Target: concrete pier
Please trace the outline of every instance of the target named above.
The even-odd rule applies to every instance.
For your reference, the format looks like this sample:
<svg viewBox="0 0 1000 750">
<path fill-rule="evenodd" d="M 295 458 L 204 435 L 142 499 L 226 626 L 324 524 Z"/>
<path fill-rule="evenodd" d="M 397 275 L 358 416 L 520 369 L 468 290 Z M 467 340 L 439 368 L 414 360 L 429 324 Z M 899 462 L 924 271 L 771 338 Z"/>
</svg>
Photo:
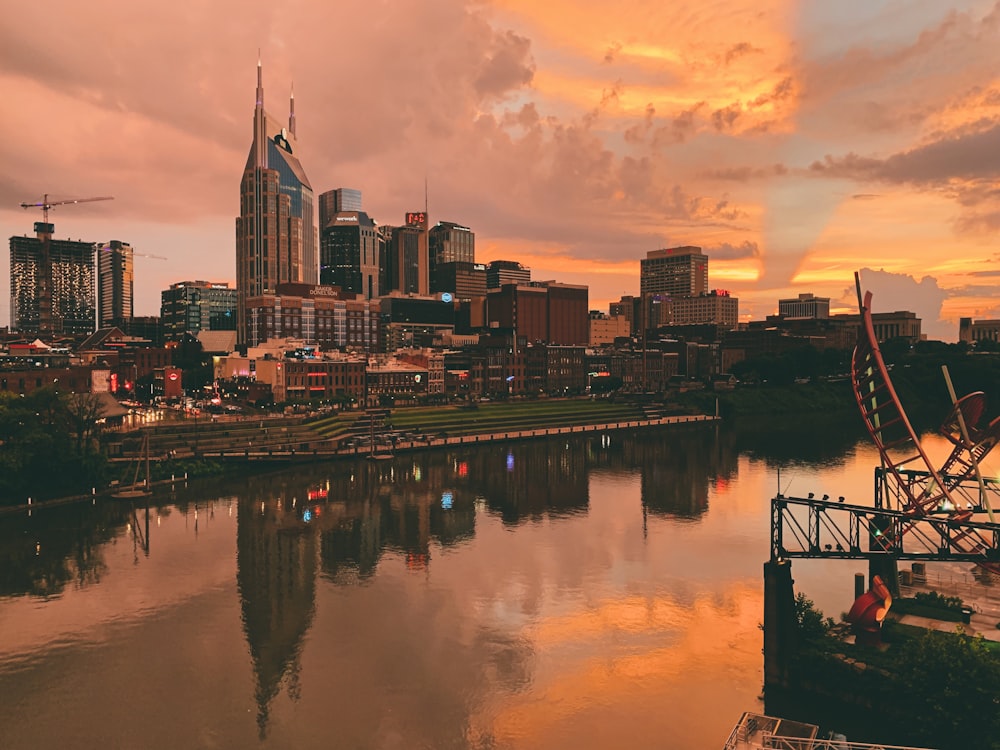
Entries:
<svg viewBox="0 0 1000 750">
<path fill-rule="evenodd" d="M 795 612 L 794 593 L 790 559 L 769 561 L 764 564 L 764 669 L 765 685 L 790 687 L 790 661 L 797 647 L 797 624 Z"/>
</svg>

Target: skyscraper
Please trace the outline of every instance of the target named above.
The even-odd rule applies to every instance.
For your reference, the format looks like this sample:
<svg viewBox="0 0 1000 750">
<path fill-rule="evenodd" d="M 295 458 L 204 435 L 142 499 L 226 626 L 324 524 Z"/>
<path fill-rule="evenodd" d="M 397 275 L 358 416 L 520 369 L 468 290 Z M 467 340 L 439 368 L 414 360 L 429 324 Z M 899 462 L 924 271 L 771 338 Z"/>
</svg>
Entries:
<svg viewBox="0 0 1000 750">
<path fill-rule="evenodd" d="M 336 213 L 320 231 L 320 284 L 325 285 L 335 285 L 346 291 L 371 299 L 380 296 L 379 275 L 379 254 L 380 244 L 375 223 L 364 211 L 352 210 Z"/>
<path fill-rule="evenodd" d="M 399 291 L 408 294 L 429 295 L 429 274 L 427 216 L 426 212 L 408 212 L 406 216 L 406 225 L 401 227 L 380 226 L 379 231 L 384 243 L 382 262 L 385 285 L 381 292 Z"/>
<path fill-rule="evenodd" d="M 641 259 L 640 276 L 640 290 L 642 294 L 662 294 L 672 296 L 694 296 L 708 293 L 708 257 L 703 254 L 700 247 L 684 246 L 680 247 L 648 251 L 646 259 Z"/>
<path fill-rule="evenodd" d="M 23 333 L 45 336 L 88 334 L 94 332 L 96 319 L 95 300 L 94 243 L 51 239 L 51 224 L 36 223 L 38 237 L 10 237 L 11 328 Z"/>
<path fill-rule="evenodd" d="M 124 325 L 124 321 L 133 318 L 133 285 L 134 281 L 133 260 L 133 251 L 129 243 L 113 240 L 99 245 L 97 269 L 98 315 L 98 328 Z"/>
<path fill-rule="evenodd" d="M 360 190 L 348 188 L 339 188 L 319 194 L 319 229 L 321 235 L 323 229 L 329 224 L 338 213 L 349 211 L 362 211 L 362 194 Z"/>
<path fill-rule="evenodd" d="M 452 222 L 438 222 L 428 233 L 428 249 L 430 288 L 431 293 L 438 292 L 455 291 L 445 287 L 438 277 L 438 269 L 442 264 L 458 262 L 471 264 L 475 262 L 475 235 L 469 228 Z"/>
<path fill-rule="evenodd" d="M 240 186 L 240 215 L 236 221 L 236 245 L 238 309 L 238 337 L 241 344 L 246 342 L 247 328 L 246 301 L 250 298 L 273 292 L 278 283 L 315 283 L 318 279 L 317 234 L 314 216 L 314 193 L 296 154 L 294 96 L 290 100 L 290 112 L 287 130 L 264 109 L 261 65 L 258 61 L 256 100 L 254 115 L 254 136 Z"/>
</svg>

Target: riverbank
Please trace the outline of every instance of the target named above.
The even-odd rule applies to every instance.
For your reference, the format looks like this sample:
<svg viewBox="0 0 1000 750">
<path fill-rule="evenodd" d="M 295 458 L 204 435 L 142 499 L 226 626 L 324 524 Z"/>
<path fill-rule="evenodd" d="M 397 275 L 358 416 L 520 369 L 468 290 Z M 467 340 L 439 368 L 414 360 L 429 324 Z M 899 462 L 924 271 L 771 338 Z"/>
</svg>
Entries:
<svg viewBox="0 0 1000 750">
<path fill-rule="evenodd" d="M 498 420 L 488 409 L 472 410 L 448 421 L 447 410 L 408 410 L 396 416 L 396 423 L 386 419 L 388 410 L 367 413 L 368 424 L 345 431 L 340 423 L 335 439 L 324 439 L 318 429 L 347 421 L 343 416 L 310 422 L 300 419 L 245 420 L 238 425 L 232 422 L 207 424 L 169 428 L 150 429 L 152 487 L 170 488 L 194 479 L 225 476 L 231 472 L 253 470 L 265 472 L 291 465 L 375 457 L 383 460 L 399 454 L 438 449 L 673 426 L 716 423 L 717 417 L 705 415 L 658 415 L 656 409 L 644 411 L 648 417 L 555 426 L 497 429 L 511 420 Z M 0 514 L 86 501 L 110 495 L 117 487 L 110 486 L 71 496 L 0 505 Z M 138 438 L 123 435 L 120 445 L 135 443 L 130 456 L 120 451 L 117 463 L 129 472 L 141 457 Z M 599 414 L 634 416 L 630 411 L 608 411 L 600 408 L 577 413 L 576 421 Z M 418 415 L 430 433 L 414 431 L 412 422 Z M 370 440 L 373 419 L 381 420 L 375 443 Z M 356 423 L 364 418 L 358 415 L 348 415 Z M 543 419 L 546 412 L 540 411 L 535 416 Z M 158 442 L 153 438 L 160 431 Z"/>
</svg>

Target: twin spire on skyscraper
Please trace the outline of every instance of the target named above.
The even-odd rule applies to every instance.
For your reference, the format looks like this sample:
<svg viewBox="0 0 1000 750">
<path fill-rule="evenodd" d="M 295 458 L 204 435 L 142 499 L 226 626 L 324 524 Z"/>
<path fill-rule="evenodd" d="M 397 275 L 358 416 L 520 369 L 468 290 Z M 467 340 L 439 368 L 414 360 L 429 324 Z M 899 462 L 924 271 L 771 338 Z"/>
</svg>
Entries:
<svg viewBox="0 0 1000 750">
<path fill-rule="evenodd" d="M 268 136 L 267 129 L 267 118 L 264 108 L 264 95 L 262 79 L 262 63 L 259 49 L 258 52 L 257 79 L 255 111 L 255 144 L 256 156 L 254 163 L 256 167 L 264 169 L 268 168 L 267 148 L 266 144 Z M 291 88 L 288 125 L 287 132 L 294 142 L 296 136 L 296 130 L 294 92 L 294 87 Z"/>
</svg>

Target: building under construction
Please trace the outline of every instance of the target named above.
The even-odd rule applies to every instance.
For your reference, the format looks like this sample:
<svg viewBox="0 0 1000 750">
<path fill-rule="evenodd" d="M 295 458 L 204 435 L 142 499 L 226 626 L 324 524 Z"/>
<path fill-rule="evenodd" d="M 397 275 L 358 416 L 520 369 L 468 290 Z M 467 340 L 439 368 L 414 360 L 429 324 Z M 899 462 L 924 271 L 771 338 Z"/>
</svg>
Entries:
<svg viewBox="0 0 1000 750">
<path fill-rule="evenodd" d="M 11 327 L 24 334 L 51 336 L 89 334 L 95 329 L 96 312 L 95 277 L 95 243 L 52 239 L 50 234 L 41 233 L 36 237 L 10 237 Z"/>
</svg>

